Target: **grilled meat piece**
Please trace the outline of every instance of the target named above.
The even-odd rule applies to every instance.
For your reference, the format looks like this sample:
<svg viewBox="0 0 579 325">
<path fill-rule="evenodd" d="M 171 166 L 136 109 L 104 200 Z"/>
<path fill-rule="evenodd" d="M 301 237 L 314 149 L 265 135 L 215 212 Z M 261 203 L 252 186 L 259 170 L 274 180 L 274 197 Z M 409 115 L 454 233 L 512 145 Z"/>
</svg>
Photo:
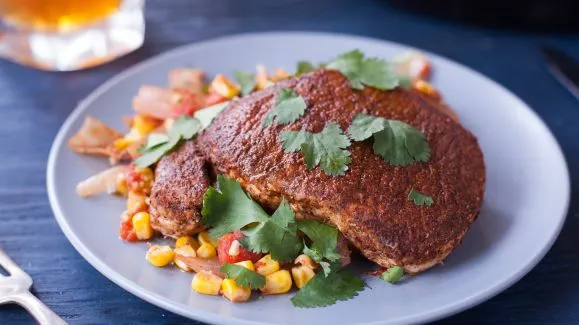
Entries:
<svg viewBox="0 0 579 325">
<path fill-rule="evenodd" d="M 181 146 L 178 150 L 162 158 L 159 162 L 155 171 L 156 175 L 150 198 L 151 226 L 166 236 L 175 237 L 192 234 L 202 230 L 200 211 L 202 207 L 203 196 L 210 184 L 210 175 L 204 159 L 197 150 L 194 143 L 190 141 Z"/>
<path fill-rule="evenodd" d="M 196 140 L 196 145 L 217 172 L 236 179 L 253 198 L 267 208 L 274 209 L 284 196 L 295 210 L 298 217 L 311 217 L 335 225 L 352 244 L 369 259 L 384 267 L 399 265 L 409 273 L 420 272 L 442 261 L 461 241 L 466 232 L 479 213 L 485 188 L 485 169 L 482 153 L 474 136 L 420 95 L 403 89 L 382 91 L 368 87 L 361 91 L 352 89 L 347 79 L 337 71 L 319 70 L 312 73 L 291 79 L 231 103 Z M 406 166 L 392 166 L 372 151 L 371 141 L 356 142 L 349 148 L 352 160 L 345 176 L 328 176 L 318 167 L 310 170 L 306 166 L 301 153 L 284 153 L 278 137 L 281 131 L 304 129 L 311 132 L 320 132 L 328 122 L 337 122 L 345 131 L 359 111 L 409 123 L 424 133 L 431 149 L 431 159 L 426 163 L 417 163 Z M 302 96 L 308 105 L 306 112 L 298 121 L 287 126 L 275 126 L 263 127 L 264 116 L 273 106 L 280 87 L 288 87 Z M 165 184 L 175 184 L 168 180 L 171 176 L 188 177 L 184 172 L 195 173 L 192 168 L 171 164 L 178 172 L 170 170 L 167 160 L 190 163 L 178 155 L 185 150 L 181 150 L 160 164 L 162 177 L 156 181 Z M 408 194 L 412 188 L 433 197 L 435 203 L 431 206 L 418 206 L 408 199 Z M 191 202 L 191 195 L 197 198 L 203 193 L 194 193 L 192 188 L 178 195 L 178 189 L 165 187 L 175 199 Z M 183 181 L 173 180 L 184 186 Z"/>
</svg>

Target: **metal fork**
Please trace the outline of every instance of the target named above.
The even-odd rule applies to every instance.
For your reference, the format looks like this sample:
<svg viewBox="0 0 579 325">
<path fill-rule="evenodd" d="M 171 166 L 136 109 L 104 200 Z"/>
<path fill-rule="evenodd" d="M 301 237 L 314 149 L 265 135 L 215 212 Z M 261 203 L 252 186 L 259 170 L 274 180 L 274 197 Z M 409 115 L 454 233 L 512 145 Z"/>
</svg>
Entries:
<svg viewBox="0 0 579 325">
<path fill-rule="evenodd" d="M 29 291 L 33 282 L 30 276 L 17 266 L 7 255 L 4 251 L 0 249 L 0 267 L 2 267 L 10 274 L 7 276 L 0 275 L 0 304 L 11 303 L 15 303 L 20 305 L 26 309 L 41 325 L 66 325 L 67 323 L 45 305 Z"/>
</svg>

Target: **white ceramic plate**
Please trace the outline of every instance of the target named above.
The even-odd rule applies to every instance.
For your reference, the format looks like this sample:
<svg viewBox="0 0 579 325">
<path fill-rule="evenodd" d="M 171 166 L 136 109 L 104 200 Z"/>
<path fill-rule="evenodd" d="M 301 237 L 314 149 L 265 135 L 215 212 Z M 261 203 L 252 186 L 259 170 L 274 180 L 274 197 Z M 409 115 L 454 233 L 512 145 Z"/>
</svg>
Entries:
<svg viewBox="0 0 579 325">
<path fill-rule="evenodd" d="M 148 265 L 144 258 L 145 244 L 126 244 L 117 238 L 119 216 L 124 206 L 123 200 L 105 195 L 84 200 L 75 195 L 75 183 L 107 167 L 105 159 L 77 155 L 67 148 L 66 141 L 80 126 L 85 116 L 92 115 L 119 129 L 123 129 L 121 117 L 131 113 L 131 99 L 142 83 L 164 85 L 170 68 L 184 66 L 196 66 L 204 69 L 209 75 L 236 70 L 252 70 L 257 63 L 294 70 L 296 61 L 303 59 L 319 62 L 327 60 L 344 51 L 359 48 L 368 55 L 388 58 L 410 49 L 406 46 L 378 40 L 343 35 L 310 33 L 267 33 L 227 37 L 190 45 L 164 54 L 137 65 L 103 84 L 78 106 L 64 124 L 54 142 L 48 164 L 47 183 L 50 202 L 57 220 L 67 237 L 86 260 L 111 280 L 132 293 L 158 306 L 193 319 L 220 324 L 248 324 L 269 323 L 292 324 L 405 324 L 426 322 L 459 312 L 495 295 L 521 278 L 544 256 L 558 235 L 567 211 L 570 187 L 567 167 L 560 149 L 546 126 L 524 102 L 496 83 L 468 68 L 433 54 L 428 54 L 434 65 L 434 83 L 443 93 L 447 102 L 457 111 L 464 125 L 478 137 L 487 165 L 487 184 L 485 202 L 480 216 L 467 235 L 463 243 L 444 264 L 394 287 L 376 278 L 367 278 L 370 287 L 353 300 L 318 309 L 299 309 L 292 306 L 289 295 L 271 296 L 245 304 L 232 304 L 220 297 L 203 296 L 190 291 L 191 275 L 168 268 L 160 269 Z"/>
</svg>

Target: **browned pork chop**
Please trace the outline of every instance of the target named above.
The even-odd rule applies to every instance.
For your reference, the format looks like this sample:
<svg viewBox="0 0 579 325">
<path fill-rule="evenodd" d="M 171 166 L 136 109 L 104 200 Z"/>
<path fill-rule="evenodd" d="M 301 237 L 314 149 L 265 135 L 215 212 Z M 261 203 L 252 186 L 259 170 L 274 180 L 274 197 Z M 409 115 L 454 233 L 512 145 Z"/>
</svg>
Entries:
<svg viewBox="0 0 579 325">
<path fill-rule="evenodd" d="M 409 273 L 420 272 L 442 261 L 460 242 L 479 212 L 482 202 L 485 184 L 485 170 L 482 153 L 474 136 L 420 95 L 403 89 L 388 91 L 366 88 L 362 91 L 352 89 L 347 79 L 336 71 L 321 70 L 284 82 L 231 103 L 196 140 L 196 145 L 217 172 L 238 180 L 249 194 L 261 204 L 273 210 L 284 196 L 301 217 L 312 217 L 333 224 L 369 259 L 384 267 L 400 265 Z M 373 152 L 371 141 L 354 143 L 350 148 L 352 161 L 345 176 L 328 176 L 319 167 L 309 170 L 306 166 L 301 153 L 284 153 L 279 140 L 280 131 L 288 130 L 321 131 L 328 122 L 336 122 L 346 131 L 354 116 L 361 112 L 407 122 L 424 133 L 432 151 L 430 161 L 406 166 L 392 166 Z M 281 86 L 291 88 L 305 99 L 308 107 L 303 117 L 288 126 L 263 127 L 264 116 L 273 106 L 278 91 Z M 172 168 L 180 172 L 181 177 L 191 177 L 190 190 L 179 193 L 164 185 L 175 205 L 181 200 L 191 202 L 203 195 L 193 190 L 204 188 L 193 183 L 199 179 L 195 176 L 187 176 L 184 171 L 197 175 L 187 157 L 180 157 L 181 150 L 160 162 L 155 194 L 159 196 L 159 184 L 171 183 Z M 433 206 L 419 206 L 408 200 L 408 194 L 413 188 L 434 198 Z M 185 203 L 189 221 L 197 215 L 192 211 L 198 204 Z M 172 180 L 182 185 L 187 180 Z M 177 162 L 184 163 L 187 167 L 180 166 Z M 180 207 L 169 212 L 179 212 Z"/>
<path fill-rule="evenodd" d="M 194 143 L 190 141 L 183 145 L 176 151 L 164 157 L 159 161 L 155 173 L 155 180 L 150 198 L 151 226 L 166 236 L 175 237 L 192 234 L 202 229 L 200 212 L 204 193 L 210 185 L 209 173 L 204 160 L 195 147 Z"/>
</svg>

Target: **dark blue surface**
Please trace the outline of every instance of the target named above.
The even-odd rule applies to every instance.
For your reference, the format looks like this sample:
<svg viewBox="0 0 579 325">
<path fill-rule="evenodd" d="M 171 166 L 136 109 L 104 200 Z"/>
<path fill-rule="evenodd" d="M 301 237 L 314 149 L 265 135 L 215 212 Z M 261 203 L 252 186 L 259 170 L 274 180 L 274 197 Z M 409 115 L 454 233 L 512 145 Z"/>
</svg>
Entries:
<svg viewBox="0 0 579 325">
<path fill-rule="evenodd" d="M 575 35 L 528 34 L 486 29 L 435 20 L 398 11 L 381 1 L 367 0 L 300 1 L 294 0 L 260 1 L 237 1 L 174 0 L 149 2 L 147 10 L 147 35 L 145 45 L 138 51 L 117 61 L 95 69 L 70 73 L 50 73 L 37 71 L 0 61 L 0 225 L 0 246 L 34 278 L 34 289 L 39 298 L 71 324 L 176 324 L 195 323 L 158 308 L 126 292 L 104 277 L 81 258 L 68 242 L 54 221 L 48 202 L 45 187 L 45 167 L 50 145 L 59 127 L 78 102 L 97 86 L 123 69 L 151 56 L 180 45 L 233 33 L 279 30 L 302 30 L 329 31 L 362 35 L 403 43 L 432 51 L 472 67 L 507 87 L 529 104 L 542 118 L 554 133 L 565 153 L 573 183 L 572 201 L 567 221 L 559 239 L 543 261 L 521 281 L 498 296 L 474 308 L 444 320 L 441 324 L 579 324 L 579 149 L 579 102 L 549 75 L 538 51 L 538 44 L 550 43 L 579 58 L 579 37 Z M 13 306 L 0 306 L 0 324 L 29 324 L 33 322 L 23 309 Z"/>
</svg>

